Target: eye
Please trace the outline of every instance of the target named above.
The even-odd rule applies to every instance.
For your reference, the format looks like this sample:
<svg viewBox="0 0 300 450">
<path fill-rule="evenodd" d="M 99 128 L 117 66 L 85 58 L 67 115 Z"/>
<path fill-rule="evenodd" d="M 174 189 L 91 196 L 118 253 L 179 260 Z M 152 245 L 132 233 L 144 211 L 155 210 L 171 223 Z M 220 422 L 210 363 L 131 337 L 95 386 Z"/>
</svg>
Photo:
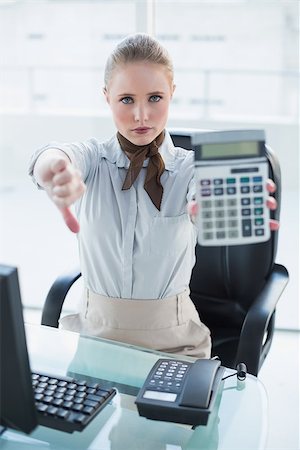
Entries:
<svg viewBox="0 0 300 450">
<path fill-rule="evenodd" d="M 162 97 L 159 95 L 152 95 L 149 99 L 150 102 L 158 102 L 160 101 Z"/>
<path fill-rule="evenodd" d="M 133 101 L 132 97 L 127 96 L 127 97 L 120 98 L 122 99 L 120 101 L 125 104 L 129 104 L 134 102 Z"/>
</svg>

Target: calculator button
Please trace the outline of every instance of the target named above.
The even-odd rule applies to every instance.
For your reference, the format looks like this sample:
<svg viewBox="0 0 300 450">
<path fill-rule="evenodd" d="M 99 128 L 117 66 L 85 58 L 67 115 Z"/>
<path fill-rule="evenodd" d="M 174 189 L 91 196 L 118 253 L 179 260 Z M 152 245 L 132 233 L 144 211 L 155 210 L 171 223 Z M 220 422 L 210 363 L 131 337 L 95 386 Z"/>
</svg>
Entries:
<svg viewBox="0 0 300 450">
<path fill-rule="evenodd" d="M 222 185 L 223 183 L 223 179 L 219 178 L 217 178 L 213 180 L 213 184 L 216 185 Z"/>
<path fill-rule="evenodd" d="M 237 217 L 237 210 L 235 209 L 231 209 L 227 211 L 227 216 L 230 217 Z"/>
<path fill-rule="evenodd" d="M 232 228 L 236 228 L 238 225 L 238 220 L 228 220 L 228 227 Z"/>
<path fill-rule="evenodd" d="M 250 204 L 251 202 L 250 198 L 246 197 L 242 197 L 244 198 L 241 198 L 241 205 L 245 206 Z"/>
<path fill-rule="evenodd" d="M 254 208 L 254 214 L 257 215 L 262 215 L 263 213 L 263 208 Z"/>
<path fill-rule="evenodd" d="M 218 199 L 216 199 L 214 203 L 215 203 L 215 207 L 223 207 L 224 205 L 224 200 Z"/>
<path fill-rule="evenodd" d="M 236 188 L 234 187 L 228 187 L 227 190 L 227 194 L 230 195 L 234 195 L 236 192 Z"/>
<path fill-rule="evenodd" d="M 223 188 L 215 188 L 214 191 L 214 195 L 219 196 L 219 195 L 223 195 L 224 193 L 224 192 Z"/>
<path fill-rule="evenodd" d="M 245 194 L 250 192 L 250 187 L 248 186 L 241 186 L 240 190 L 242 194 Z"/>
<path fill-rule="evenodd" d="M 229 198 L 231 199 L 227 199 L 227 206 L 232 207 L 237 205 L 237 199 L 235 198 Z"/>
<path fill-rule="evenodd" d="M 253 201 L 254 205 L 259 205 L 263 204 L 263 197 L 254 197 Z"/>
<path fill-rule="evenodd" d="M 255 225 L 258 226 L 262 226 L 264 223 L 264 219 L 262 218 L 255 218 Z"/>
<path fill-rule="evenodd" d="M 249 177 L 241 177 L 240 180 L 241 183 L 249 183 L 250 179 Z"/>
<path fill-rule="evenodd" d="M 264 229 L 260 228 L 259 228 L 255 230 L 255 235 L 258 236 L 263 236 L 264 234 Z"/>
<path fill-rule="evenodd" d="M 262 182 L 262 176 L 254 176 L 252 179 L 254 183 L 258 182 Z"/>
<path fill-rule="evenodd" d="M 238 236 L 238 230 L 228 230 L 228 237 L 231 238 L 237 238 Z"/>
<path fill-rule="evenodd" d="M 225 221 L 223 220 L 221 221 L 216 221 L 215 226 L 217 226 L 215 227 L 219 229 L 221 228 L 225 228 Z"/>
<path fill-rule="evenodd" d="M 211 189 L 207 188 L 208 189 L 201 189 L 201 196 L 205 197 L 206 196 L 210 196 L 211 194 Z"/>
<path fill-rule="evenodd" d="M 263 186 L 261 185 L 253 185 L 253 191 L 254 193 L 258 193 L 263 191 Z"/>
<path fill-rule="evenodd" d="M 251 220 L 249 219 L 243 219 L 242 222 L 242 233 L 244 237 L 248 237 L 252 235 Z"/>
<path fill-rule="evenodd" d="M 204 223 L 203 221 L 203 229 L 205 230 L 209 230 L 213 228 L 213 222 L 209 221 L 205 221 Z"/>
<path fill-rule="evenodd" d="M 216 235 L 217 239 L 223 239 L 227 236 L 226 235 L 225 231 L 217 231 Z"/>
<path fill-rule="evenodd" d="M 204 240 L 209 240 L 213 239 L 213 233 L 211 232 L 207 232 L 203 233 L 203 236 Z"/>
<path fill-rule="evenodd" d="M 251 213 L 251 209 L 249 208 L 243 208 L 242 211 L 242 216 L 249 216 Z"/>
<path fill-rule="evenodd" d="M 227 178 L 226 182 L 228 183 L 226 184 L 235 184 L 236 183 L 236 179 L 234 178 Z"/>
<path fill-rule="evenodd" d="M 210 200 L 203 200 L 201 203 L 203 208 L 211 208 L 212 206 L 212 201 Z"/>
<path fill-rule="evenodd" d="M 207 219 L 208 219 L 212 218 L 213 212 L 210 210 L 202 210 L 202 214 L 201 212 L 202 218 Z"/>
<path fill-rule="evenodd" d="M 202 179 L 200 182 L 201 186 L 206 186 L 210 185 L 211 181 L 208 179 Z"/>
<path fill-rule="evenodd" d="M 215 217 L 218 218 L 223 218 L 225 214 L 224 210 L 221 209 L 217 210 L 219 209 L 215 210 Z"/>
</svg>

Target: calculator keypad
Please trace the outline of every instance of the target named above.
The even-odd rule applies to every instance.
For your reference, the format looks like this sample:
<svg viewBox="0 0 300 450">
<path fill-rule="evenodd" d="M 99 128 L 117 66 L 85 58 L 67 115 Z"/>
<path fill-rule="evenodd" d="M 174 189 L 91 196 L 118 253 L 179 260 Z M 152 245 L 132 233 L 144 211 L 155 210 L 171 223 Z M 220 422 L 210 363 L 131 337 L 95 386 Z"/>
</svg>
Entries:
<svg viewBox="0 0 300 450">
<path fill-rule="evenodd" d="M 266 177 L 257 169 L 258 175 L 250 174 L 246 176 L 241 173 L 224 176 L 224 171 L 230 173 L 230 168 L 226 167 L 218 168 L 223 171 L 223 176 L 219 176 L 218 174 L 214 177 L 207 176 L 204 169 L 199 167 L 199 172 L 202 171 L 203 177 L 198 180 L 198 201 L 200 205 L 199 211 L 199 243 L 206 245 L 224 245 L 239 244 L 267 240 L 269 235 L 265 209 L 266 195 L 264 186 Z M 210 172 L 215 169 L 210 168 Z"/>
<path fill-rule="evenodd" d="M 172 392 L 176 393 L 181 391 L 182 385 L 189 367 L 190 367 L 190 363 L 186 362 L 167 360 L 162 360 L 151 378 L 149 381 L 148 387 L 152 390 L 167 392 Z"/>
</svg>

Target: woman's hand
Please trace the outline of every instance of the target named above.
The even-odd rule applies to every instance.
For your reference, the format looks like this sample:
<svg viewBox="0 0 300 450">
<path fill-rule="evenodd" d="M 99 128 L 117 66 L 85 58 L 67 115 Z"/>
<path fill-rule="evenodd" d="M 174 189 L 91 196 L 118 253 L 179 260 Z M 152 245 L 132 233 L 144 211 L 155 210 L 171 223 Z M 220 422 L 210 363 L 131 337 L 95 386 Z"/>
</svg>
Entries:
<svg viewBox="0 0 300 450">
<path fill-rule="evenodd" d="M 78 221 L 70 210 L 70 206 L 78 199 L 82 196 L 85 190 L 85 185 L 82 180 L 80 173 L 73 165 L 67 156 L 62 152 L 58 150 L 48 150 L 38 158 L 35 166 L 34 173 L 39 184 L 44 188 L 51 199 L 59 209 L 68 228 L 74 233 L 78 233 L 80 228 Z"/>
<path fill-rule="evenodd" d="M 196 221 L 196 217 L 198 213 L 198 205 L 196 201 L 192 201 L 188 203 L 187 208 L 188 213 L 190 216 L 193 223 L 197 222 Z M 275 198 L 271 196 L 269 196 L 267 202 L 267 207 L 271 210 L 276 210 L 277 206 L 277 203 Z M 274 193 L 276 190 L 276 186 L 274 182 L 270 179 L 268 179 L 266 188 L 270 194 Z M 269 221 L 271 231 L 276 231 L 278 230 L 280 225 L 278 221 L 273 219 L 270 219 L 270 223 Z"/>
</svg>

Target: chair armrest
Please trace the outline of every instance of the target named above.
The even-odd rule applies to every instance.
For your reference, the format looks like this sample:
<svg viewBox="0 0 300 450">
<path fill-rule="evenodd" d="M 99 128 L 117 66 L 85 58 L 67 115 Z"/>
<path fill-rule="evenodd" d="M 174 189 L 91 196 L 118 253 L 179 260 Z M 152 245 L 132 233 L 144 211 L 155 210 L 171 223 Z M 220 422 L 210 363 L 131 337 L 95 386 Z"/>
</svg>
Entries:
<svg viewBox="0 0 300 450">
<path fill-rule="evenodd" d="M 269 350 L 273 335 L 273 323 L 275 316 L 275 311 L 277 303 L 288 282 L 289 278 L 287 269 L 283 266 L 275 263 L 273 269 L 268 279 L 266 284 L 250 308 L 244 321 L 241 332 L 237 354 L 236 363 L 243 362 L 247 365 L 248 372 L 256 376 Z"/>
<path fill-rule="evenodd" d="M 46 298 L 43 309 L 42 314 L 41 324 L 53 327 L 58 328 L 58 323 L 59 319 L 62 309 L 64 301 L 68 292 L 74 283 L 80 278 L 81 274 L 80 269 L 76 269 L 57 278 L 52 285 Z"/>
</svg>

